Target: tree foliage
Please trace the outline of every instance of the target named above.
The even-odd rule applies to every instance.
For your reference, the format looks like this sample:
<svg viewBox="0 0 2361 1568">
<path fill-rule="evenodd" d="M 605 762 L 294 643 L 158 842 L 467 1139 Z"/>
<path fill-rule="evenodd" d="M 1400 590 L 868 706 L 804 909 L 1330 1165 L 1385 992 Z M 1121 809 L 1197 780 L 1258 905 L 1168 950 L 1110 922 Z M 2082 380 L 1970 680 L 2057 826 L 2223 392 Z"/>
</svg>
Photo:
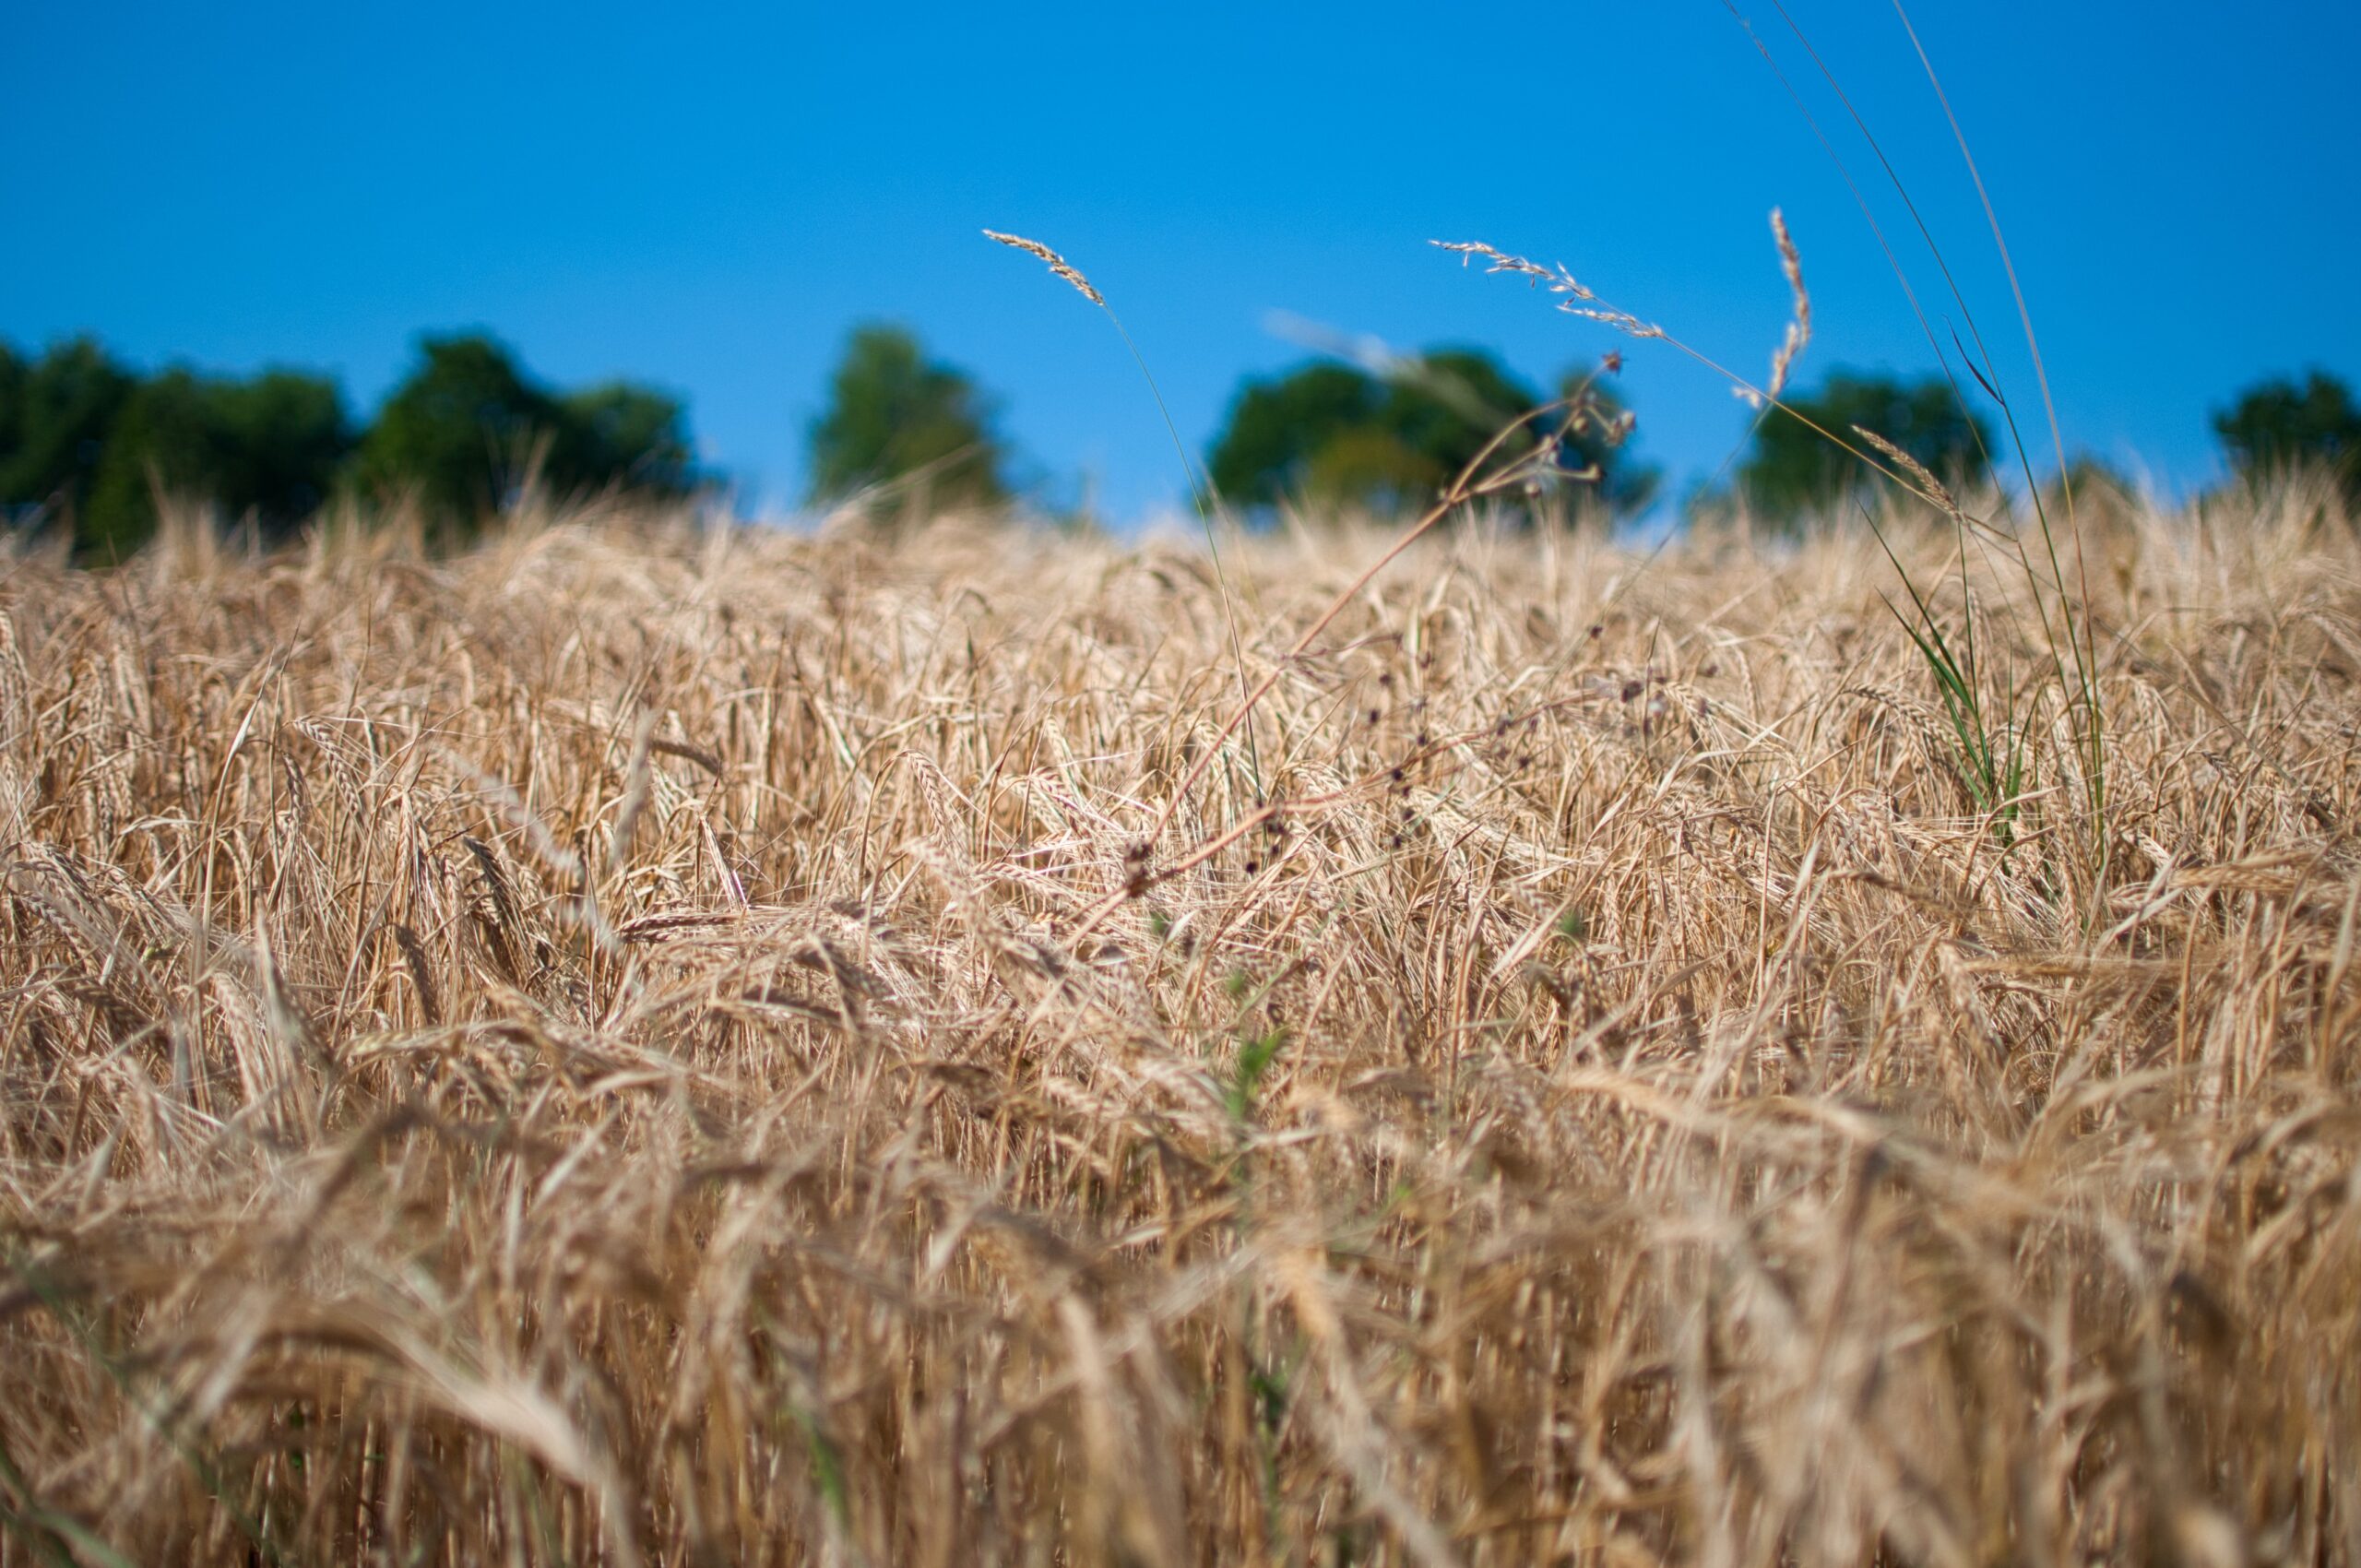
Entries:
<svg viewBox="0 0 2361 1568">
<path fill-rule="evenodd" d="M 1250 506 L 1275 504 L 1289 493 L 1309 491 L 1314 457 L 1349 431 L 1370 431 L 1390 445 L 1391 434 L 1376 427 L 1383 385 L 1350 365 L 1323 362 L 1302 366 L 1277 377 L 1248 381 L 1237 396 L 1205 463 L 1212 484 L 1234 504 Z"/>
<path fill-rule="evenodd" d="M 366 491 L 413 494 L 439 517 L 467 525 L 512 503 L 525 483 L 536 478 L 562 495 L 614 487 L 670 495 L 687 493 L 697 481 L 682 405 L 665 395 L 627 383 L 611 383 L 561 397 L 530 375 L 504 345 L 483 334 L 422 338 L 417 366 L 387 398 L 357 453 L 356 477 Z"/>
<path fill-rule="evenodd" d="M 854 330 L 830 382 L 830 403 L 809 430 L 809 497 L 815 505 L 839 501 L 877 487 L 895 484 L 937 506 L 991 506 L 1008 499 L 1005 445 L 995 430 L 996 406 L 962 370 L 928 359 L 917 337 L 896 326 L 869 325 Z"/>
<path fill-rule="evenodd" d="M 555 399 L 528 380 L 503 346 L 482 334 L 422 338 L 418 364 L 386 399 L 358 453 L 356 476 L 366 490 L 381 493 L 409 492 L 436 513 L 472 518 L 505 505 L 558 429 L 562 416 Z"/>
<path fill-rule="evenodd" d="M 2340 380 L 2314 369 L 2300 386 L 2290 377 L 2264 381 L 2245 390 L 2231 407 L 2214 413 L 2213 424 L 2235 469 L 2244 477 L 2258 477 L 2301 466 L 2320 466 L 2338 475 L 2347 498 L 2361 505 L 2361 413 L 2349 388 Z"/>
<path fill-rule="evenodd" d="M 140 383 L 131 391 L 105 441 L 86 511 L 77 518 L 77 534 L 86 552 L 107 558 L 125 556 L 154 531 L 157 493 L 188 496 L 214 504 L 227 517 L 255 522 L 267 538 L 282 537 L 312 514 L 327 496 L 354 440 L 340 391 L 331 380 L 288 371 L 270 371 L 245 381 L 205 377 L 177 367 Z"/>
<path fill-rule="evenodd" d="M 1215 485 L 1232 504 L 1265 507 L 1290 497 L 1387 511 L 1425 506 L 1508 425 L 1544 401 L 1540 394 L 1480 350 L 1443 349 L 1428 351 L 1382 377 L 1352 365 L 1322 361 L 1243 385 L 1210 452 L 1206 466 Z M 1569 471 L 1597 466 L 1600 495 L 1617 511 L 1636 510 L 1653 491 L 1654 475 L 1619 446 L 1619 404 L 1594 385 L 1584 426 L 1564 438 L 1555 460 Z M 1511 436 L 1499 450 L 1509 456 L 1531 453 L 1556 427 L 1546 420 Z M 1563 394 L 1572 394 L 1583 378 L 1569 376 Z"/>
<path fill-rule="evenodd" d="M 135 379 L 88 337 L 59 341 L 36 360 L 27 361 L 0 343 L 0 503 L 13 517 L 40 514 L 74 518 L 85 508 L 113 427 L 135 387 Z"/>
<path fill-rule="evenodd" d="M 562 429 L 566 434 L 561 468 L 573 485 L 594 488 L 612 485 L 639 492 L 675 496 L 688 493 L 701 483 L 683 405 L 676 398 L 635 384 L 617 380 L 569 394 L 561 398 Z"/>
<path fill-rule="evenodd" d="M 1738 476 L 1738 490 L 1760 514 L 1790 520 L 1809 512 L 1855 505 L 1873 507 L 1880 487 L 1891 481 L 1829 436 L 1872 452 L 1855 433 L 1857 427 L 1875 432 L 1952 486 L 1975 473 L 1990 445 L 1990 432 L 1983 421 L 1964 407 L 1947 381 L 1935 376 L 1906 384 L 1891 377 L 1833 372 L 1817 394 L 1791 396 L 1764 415 Z"/>
<path fill-rule="evenodd" d="M 701 483 L 681 403 L 646 387 L 618 381 L 560 396 L 539 385 L 492 339 L 471 335 L 424 339 L 417 368 L 389 398 L 364 435 L 355 433 L 339 387 L 328 378 L 280 369 L 236 379 L 172 367 L 143 380 L 117 363 L 89 338 L 63 340 L 31 360 L 0 343 L 0 518 L 65 524 L 83 557 L 108 561 L 128 555 L 155 530 L 158 494 L 189 497 L 276 539 L 290 533 L 344 484 L 373 493 L 414 495 L 441 519 L 464 525 L 507 501 L 530 473 L 564 494 L 616 487 L 665 495 L 685 494 Z"/>
</svg>

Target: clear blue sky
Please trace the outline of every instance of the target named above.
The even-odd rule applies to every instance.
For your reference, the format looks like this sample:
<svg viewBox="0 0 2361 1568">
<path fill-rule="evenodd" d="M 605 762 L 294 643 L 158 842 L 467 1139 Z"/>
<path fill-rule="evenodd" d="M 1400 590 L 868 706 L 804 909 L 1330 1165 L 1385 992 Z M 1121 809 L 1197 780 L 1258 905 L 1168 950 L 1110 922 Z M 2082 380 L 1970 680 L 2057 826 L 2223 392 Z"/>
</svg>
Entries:
<svg viewBox="0 0 2361 1568">
<path fill-rule="evenodd" d="M 9 103 L 0 125 L 0 334 L 22 346 L 89 329 L 137 364 L 310 365 L 338 374 L 363 411 L 398 376 L 420 329 L 489 327 L 555 382 L 630 374 L 684 394 L 705 449 L 777 505 L 797 493 L 803 434 L 848 327 L 864 317 L 900 320 L 1003 397 L 1006 427 L 1044 478 L 1093 474 L 1109 508 L 1134 517 L 1180 493 L 1178 468 L 1135 371 L 1102 319 L 1027 261 L 977 236 L 986 224 L 1043 238 L 1102 285 L 1159 377 L 1185 437 L 1201 447 L 1241 377 L 1301 357 L 1265 326 L 1275 310 L 1409 345 L 1488 344 L 1536 379 L 1614 344 L 1505 279 L 1464 273 L 1424 241 L 1472 237 L 1567 264 L 1606 295 L 1758 374 L 1787 312 L 1764 217 L 1783 205 L 1801 245 L 1819 319 L 1804 382 L 1837 364 L 1921 371 L 1932 359 L 1835 167 L 1719 0 L 1483 8 L 1448 5 L 669 6 L 249 4 L 204 6 L 12 0 L 0 25 Z M 2047 357 L 2069 441 L 2186 488 L 2214 471 L 2207 411 L 2256 375 L 2316 364 L 2361 382 L 2359 5 L 2324 0 L 2236 7 L 2161 0 L 1921 0 L 1914 14 L 1993 191 Z M 1944 244 L 2021 409 L 2035 398 L 2005 282 L 1946 128 L 1889 4 L 1790 0 L 1791 9 L 1882 140 Z M 1626 345 L 1642 450 L 1684 480 L 1710 472 L 1744 432 L 1744 412 L 1720 386 L 1659 346 Z M 1774 11 L 1742 4 L 1901 240 L 1907 229 L 1874 164 Z M 1904 254 L 1929 298 L 1940 286 L 1915 241 Z"/>
</svg>

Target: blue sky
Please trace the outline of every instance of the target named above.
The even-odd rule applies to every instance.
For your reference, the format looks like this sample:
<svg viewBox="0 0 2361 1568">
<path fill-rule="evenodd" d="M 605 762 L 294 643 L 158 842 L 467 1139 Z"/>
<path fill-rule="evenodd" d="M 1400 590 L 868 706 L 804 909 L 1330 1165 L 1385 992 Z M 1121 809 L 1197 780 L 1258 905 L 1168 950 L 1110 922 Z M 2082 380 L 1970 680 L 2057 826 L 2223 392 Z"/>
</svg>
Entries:
<svg viewBox="0 0 2361 1568">
<path fill-rule="evenodd" d="M 849 326 L 895 319 L 993 388 L 1035 472 L 1132 517 L 1170 502 L 1182 481 L 1154 408 L 1108 324 L 1027 261 L 979 239 L 984 225 L 1038 236 L 1079 264 L 1120 310 L 1193 445 L 1214 431 L 1239 379 L 1303 357 L 1267 326 L 1277 311 L 1406 346 L 1489 345 L 1536 380 L 1618 344 L 1508 280 L 1463 271 L 1423 242 L 1471 238 L 1567 264 L 1604 294 L 1750 374 L 1762 374 L 1788 309 L 1764 220 L 1781 205 L 1801 245 L 1819 329 L 1799 380 L 1841 365 L 1924 371 L 1933 358 L 1835 165 L 1720 0 L 1489 9 L 1441 5 L 703 6 L 233 4 L 202 7 L 12 0 L 0 29 L 11 110 L 0 123 L 0 334 L 22 346 L 88 329 L 137 364 L 308 365 L 339 374 L 362 410 L 399 375 L 420 329 L 486 327 L 557 383 L 629 374 L 685 395 L 703 446 L 771 505 L 796 496 L 803 434 Z M 2010 236 L 2070 445 L 2188 488 L 2215 471 L 2207 412 L 2247 380 L 2315 364 L 2361 382 L 2361 180 L 2353 99 L 2361 6 L 2315 0 L 2236 9 L 2162 0 L 1921 0 L 1914 13 Z M 2038 406 L 2007 284 L 1948 131 L 1890 4 L 1787 3 L 1883 145 L 1941 243 L 2021 410 Z M 1745 412 L 1718 383 L 1659 345 L 1624 345 L 1641 449 L 1682 481 L 1709 474 L 1744 434 Z M 1941 287 L 1872 160 L 1775 9 L 1740 4 L 1838 148 L 1928 299 Z"/>
</svg>

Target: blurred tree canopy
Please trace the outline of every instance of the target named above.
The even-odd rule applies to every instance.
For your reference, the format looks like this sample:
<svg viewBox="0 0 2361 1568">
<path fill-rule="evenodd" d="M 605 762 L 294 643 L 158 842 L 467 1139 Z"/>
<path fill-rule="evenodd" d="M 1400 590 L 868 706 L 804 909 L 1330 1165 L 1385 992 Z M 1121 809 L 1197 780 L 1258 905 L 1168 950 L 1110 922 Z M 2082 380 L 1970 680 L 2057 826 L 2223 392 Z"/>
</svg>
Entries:
<svg viewBox="0 0 2361 1568">
<path fill-rule="evenodd" d="M 2319 465 L 2340 477 L 2347 499 L 2361 505 L 2361 413 L 2349 388 L 2340 380 L 2315 369 L 2300 386 L 2290 377 L 2272 378 L 2246 389 L 2229 409 L 2215 412 L 2212 422 L 2235 469 L 2243 477 L 2260 477 L 2295 467 Z"/>
<path fill-rule="evenodd" d="M 898 484 L 934 505 L 992 506 L 1008 499 L 1006 445 L 995 430 L 996 406 L 964 371 L 928 359 L 917 337 L 897 326 L 870 324 L 855 328 L 831 377 L 829 405 L 809 428 L 810 500 L 816 505 L 842 501 L 872 488 Z"/>
<path fill-rule="evenodd" d="M 481 334 L 421 339 L 418 364 L 387 398 L 357 452 L 355 476 L 364 489 L 380 493 L 412 492 L 433 511 L 471 518 L 505 504 L 537 457 L 543 458 L 563 418 L 555 399 L 526 378 L 504 347 Z"/>
<path fill-rule="evenodd" d="M 530 376 L 504 345 L 483 334 L 422 338 L 418 365 L 387 398 L 355 454 L 354 477 L 365 490 L 381 494 L 414 493 L 437 517 L 467 524 L 509 505 L 525 483 L 535 478 L 562 493 L 616 487 L 668 495 L 686 494 L 697 483 L 682 408 L 676 400 L 647 388 L 616 382 L 566 396 L 554 394 Z"/>
<path fill-rule="evenodd" d="M 288 371 L 270 371 L 246 381 L 208 378 L 177 367 L 134 386 L 105 439 L 87 506 L 76 519 L 77 539 L 86 552 L 113 560 L 127 556 L 154 531 L 156 492 L 212 501 L 231 518 L 255 520 L 266 537 L 284 537 L 326 500 L 353 439 L 340 391 L 331 380 Z"/>
<path fill-rule="evenodd" d="M 1382 377 L 1357 366 L 1323 361 L 1244 384 L 1210 450 L 1206 468 L 1216 489 L 1239 506 L 1262 507 L 1293 497 L 1393 512 L 1430 504 L 1508 423 L 1544 402 L 1543 397 L 1483 350 L 1438 349 L 1423 353 Z M 1567 471 L 1597 465 L 1599 496 L 1616 512 L 1638 510 L 1653 493 L 1656 476 L 1620 448 L 1619 404 L 1594 384 L 1584 430 L 1567 435 L 1555 459 Z M 1530 454 L 1556 427 L 1548 421 L 1504 442 L 1503 455 Z M 1584 378 L 1570 374 L 1560 395 L 1572 395 Z"/>
<path fill-rule="evenodd" d="M 679 400 L 635 384 L 617 380 L 569 394 L 561 398 L 561 430 L 568 434 L 562 465 L 571 484 L 586 487 L 614 486 L 668 496 L 686 495 L 703 482 L 697 469 L 684 407 Z"/>
<path fill-rule="evenodd" d="M 0 506 L 13 518 L 42 512 L 79 519 L 106 448 L 107 438 L 135 386 L 135 380 L 88 337 L 54 343 L 42 356 L 29 362 L 0 343 Z"/>
<path fill-rule="evenodd" d="M 1855 426 L 1874 432 L 1908 454 L 1947 484 L 1955 487 L 1976 471 L 1990 445 L 1990 432 L 1982 420 L 1963 407 L 1947 381 L 1932 376 L 1907 385 L 1890 377 L 1835 371 L 1816 394 L 1790 396 L 1765 414 L 1738 475 L 1738 489 L 1757 510 L 1778 519 L 1847 504 L 1871 505 L 1878 487 L 1890 482 L 1821 431 L 1861 448 Z"/>
<path fill-rule="evenodd" d="M 189 496 L 275 539 L 287 536 L 344 486 L 378 495 L 416 495 L 440 520 L 466 525 L 507 501 L 531 474 L 564 493 L 619 487 L 665 496 L 685 495 L 707 481 L 696 469 L 682 405 L 663 394 L 623 381 L 556 395 L 531 379 L 499 343 L 480 335 L 424 338 L 418 366 L 391 395 L 366 433 L 355 431 L 338 386 L 328 378 L 277 368 L 244 379 L 211 376 L 176 366 L 144 378 L 118 364 L 90 338 L 65 339 L 31 359 L 0 342 L 0 521 L 67 526 L 78 554 L 96 561 L 125 558 L 155 531 L 157 493 Z"/>
</svg>

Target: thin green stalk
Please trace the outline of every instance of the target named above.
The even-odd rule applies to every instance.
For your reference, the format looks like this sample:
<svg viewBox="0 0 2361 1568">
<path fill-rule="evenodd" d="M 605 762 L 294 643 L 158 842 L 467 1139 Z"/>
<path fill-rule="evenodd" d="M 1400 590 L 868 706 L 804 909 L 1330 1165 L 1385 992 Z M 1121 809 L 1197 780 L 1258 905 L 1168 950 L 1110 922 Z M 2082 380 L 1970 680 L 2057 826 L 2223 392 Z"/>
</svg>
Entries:
<svg viewBox="0 0 2361 1568">
<path fill-rule="evenodd" d="M 2068 609 L 2068 637 L 2075 652 L 2084 709 L 2090 769 L 2086 782 L 2097 821 L 2099 865 L 2103 873 L 2109 849 L 2106 822 L 2104 728 L 2086 566 L 2056 408 L 2025 298 L 1991 199 L 1952 108 L 1902 1 L 1893 0 L 1895 10 L 1939 101 L 1975 188 L 2011 289 L 2046 411 L 2077 559 L 2078 585 L 2082 602 L 2082 641 L 2074 643 L 2071 610 Z M 2025 465 L 2026 481 L 2054 570 L 2063 587 L 2054 536 L 2011 413 L 2008 415 L 2011 432 Z"/>
<path fill-rule="evenodd" d="M 1769 0 L 1867 142 L 1924 241 L 1985 364 L 1981 370 L 1962 344 L 1957 347 L 1971 374 L 2001 410 L 2042 537 L 2064 621 L 2063 640 L 2071 656 L 2072 707 L 2082 708 L 2082 737 L 2086 754 L 2086 787 L 2098 827 L 2100 863 L 2106 856 L 2104 727 L 2086 572 L 2054 402 L 2023 291 L 1993 207 L 1960 126 L 1901 1 L 1894 5 L 1939 99 L 1975 186 L 2011 285 L 2041 389 L 2065 492 L 2069 529 L 2074 533 L 2081 606 L 2079 636 L 2074 600 L 2067 591 L 2051 522 L 2032 469 L 2029 451 L 2007 398 L 1999 391 L 1991 356 L 1971 307 L 1914 199 L 1868 124 L 1782 0 Z M 1885 255 L 1956 396 L 1962 391 L 1892 249 L 1842 160 L 1762 42 L 1731 0 L 1725 6 L 1744 30 L 1844 178 Z M 2061 686 L 2069 683 L 2069 656 L 2059 651 L 2060 634 L 2051 622 L 2038 574 L 2019 538 L 2014 551 L 2034 594 L 2035 605 Z M 1989 453 L 1982 453 L 1987 464 L 1999 477 Z"/>
<path fill-rule="evenodd" d="M 1959 755 L 1957 773 L 1978 811 L 1992 817 L 1995 830 L 2005 846 L 2013 837 L 2014 802 L 2023 777 L 2023 740 L 2014 724 L 2014 693 L 2010 689 L 1999 730 L 2007 747 L 2005 755 L 1996 755 L 1993 726 L 1986 703 L 1975 649 L 1975 610 L 1973 598 L 1964 598 L 1963 657 L 1953 649 L 1932 609 L 1880 529 L 1864 506 L 1861 514 L 1898 574 L 1917 612 L 1916 624 L 1888 600 L 1888 606 L 1922 657 L 1934 680 Z"/>
</svg>

